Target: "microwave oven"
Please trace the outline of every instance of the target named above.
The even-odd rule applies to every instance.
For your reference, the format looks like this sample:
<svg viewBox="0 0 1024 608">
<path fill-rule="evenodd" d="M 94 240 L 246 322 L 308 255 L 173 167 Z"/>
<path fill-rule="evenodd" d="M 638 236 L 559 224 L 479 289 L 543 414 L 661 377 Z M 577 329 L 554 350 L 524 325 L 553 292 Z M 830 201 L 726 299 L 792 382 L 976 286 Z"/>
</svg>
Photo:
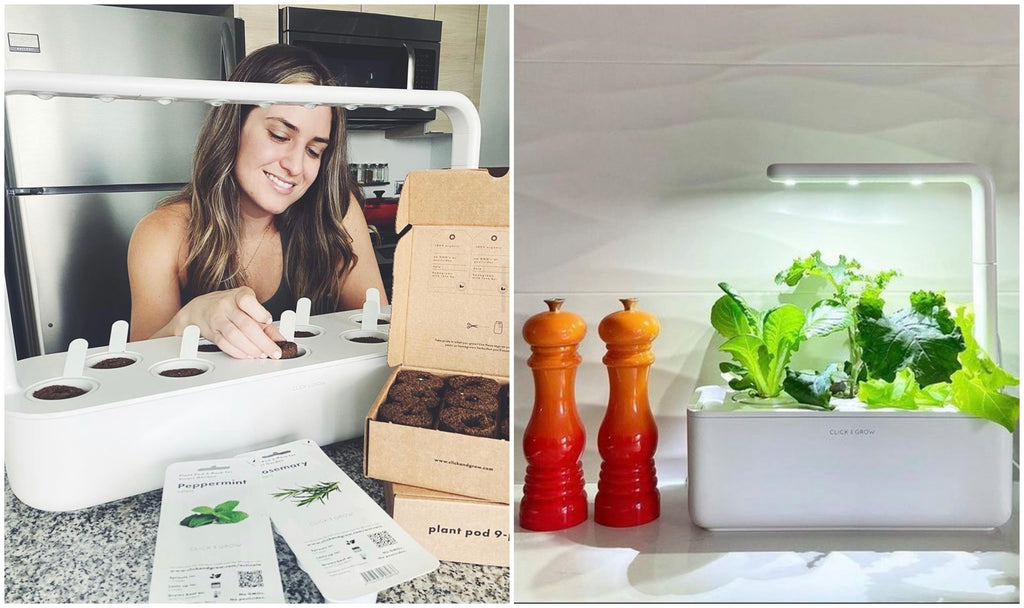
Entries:
<svg viewBox="0 0 1024 608">
<path fill-rule="evenodd" d="M 313 49 L 322 57 L 340 86 L 437 90 L 442 25 L 440 21 L 367 13 L 292 7 L 280 8 L 280 42 Z M 360 108 L 346 111 L 346 119 L 349 129 L 383 129 L 425 122 L 435 118 L 436 111 L 413 108 L 400 108 L 390 111 L 383 108 Z"/>
</svg>

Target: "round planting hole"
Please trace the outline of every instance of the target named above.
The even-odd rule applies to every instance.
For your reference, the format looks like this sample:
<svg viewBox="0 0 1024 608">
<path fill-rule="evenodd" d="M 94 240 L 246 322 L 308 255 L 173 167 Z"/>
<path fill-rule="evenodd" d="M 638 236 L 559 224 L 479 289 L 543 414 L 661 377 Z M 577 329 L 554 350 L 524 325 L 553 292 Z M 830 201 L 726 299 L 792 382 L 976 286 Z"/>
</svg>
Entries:
<svg viewBox="0 0 1024 608">
<path fill-rule="evenodd" d="M 352 330 L 341 333 L 341 336 L 348 341 L 367 344 L 383 343 L 387 342 L 388 338 L 387 333 L 380 331 L 373 331 Z"/>
<path fill-rule="evenodd" d="M 26 393 L 31 399 L 42 401 L 50 401 L 68 399 L 80 396 L 99 388 L 99 383 L 89 378 L 76 377 L 74 378 L 56 378 L 43 381 L 26 389 Z"/>
<path fill-rule="evenodd" d="M 87 358 L 85 363 L 86 367 L 92 369 L 103 370 L 116 369 L 130 366 L 141 360 L 141 356 L 136 353 L 127 352 L 115 353 L 106 352 L 93 355 Z"/>
<path fill-rule="evenodd" d="M 208 362 L 196 359 L 172 359 L 155 364 L 150 369 L 151 373 L 158 376 L 169 378 L 185 378 L 197 376 L 205 373 L 213 369 L 213 365 Z"/>
<path fill-rule="evenodd" d="M 323 334 L 325 332 L 321 327 L 312 325 L 297 325 L 294 332 L 294 338 L 308 338 L 317 337 Z"/>
<path fill-rule="evenodd" d="M 197 347 L 199 352 L 207 353 L 222 352 L 219 346 L 212 342 L 204 339 L 202 339 Z"/>
<path fill-rule="evenodd" d="M 382 314 L 378 316 L 377 323 L 378 326 L 386 328 L 389 328 L 390 324 L 390 314 Z M 361 313 L 351 316 L 350 318 L 351 321 L 357 324 L 361 324 L 362 318 L 362 314 Z"/>
</svg>

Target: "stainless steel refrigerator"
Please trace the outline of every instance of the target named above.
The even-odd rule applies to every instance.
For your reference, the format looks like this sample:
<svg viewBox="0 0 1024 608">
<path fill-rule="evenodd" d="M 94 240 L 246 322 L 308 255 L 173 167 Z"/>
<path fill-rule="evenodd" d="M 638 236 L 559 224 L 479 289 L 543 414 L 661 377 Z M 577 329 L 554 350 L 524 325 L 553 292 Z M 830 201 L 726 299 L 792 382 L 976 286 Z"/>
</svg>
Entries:
<svg viewBox="0 0 1024 608">
<path fill-rule="evenodd" d="M 13 95 L 5 98 L 5 207 L 5 273 L 19 358 L 66 350 L 70 341 L 83 336 L 92 346 L 107 344 L 112 322 L 130 317 L 130 301 L 126 260 L 128 243 L 135 224 L 160 200 L 189 180 L 197 134 L 208 108 L 205 104 L 177 102 L 166 106 L 147 101 L 56 98 L 45 100 L 33 96 Z M 223 80 L 234 64 L 241 42 L 241 27 L 232 17 L 188 14 L 117 6 L 5 6 L 5 68 L 119 75 Z"/>
</svg>

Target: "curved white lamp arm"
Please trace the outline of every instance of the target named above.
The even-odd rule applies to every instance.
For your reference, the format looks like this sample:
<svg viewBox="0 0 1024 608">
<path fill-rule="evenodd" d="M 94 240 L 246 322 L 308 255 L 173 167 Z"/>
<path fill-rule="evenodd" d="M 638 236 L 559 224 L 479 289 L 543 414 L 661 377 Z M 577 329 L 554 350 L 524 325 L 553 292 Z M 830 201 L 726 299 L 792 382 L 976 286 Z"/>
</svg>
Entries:
<svg viewBox="0 0 1024 608">
<path fill-rule="evenodd" d="M 44 99 L 55 97 L 91 97 L 103 101 L 126 100 L 146 100 L 166 104 L 178 101 L 204 102 L 213 105 L 236 103 L 261 105 L 282 104 L 343 106 L 347 109 L 365 107 L 439 109 L 450 118 L 453 130 L 452 136 L 451 169 L 478 169 L 481 138 L 481 126 L 477 110 L 464 94 L 449 91 L 416 90 L 279 84 L 81 74 L 28 70 L 5 70 L 4 86 L 6 95 L 29 94 Z M 17 382 L 13 363 L 16 359 L 14 342 L 9 333 L 6 352 L 7 386 L 8 393 Z M 8 294 L 4 288 L 5 307 L 9 309 Z"/>
<path fill-rule="evenodd" d="M 846 163 L 800 163 L 796 164 L 772 164 L 767 169 L 767 176 L 771 181 L 792 185 L 798 183 L 964 183 L 970 188 L 972 209 L 972 260 L 973 264 L 972 295 L 975 311 L 975 338 L 998 364 L 1001 359 L 998 341 L 997 318 L 995 220 L 995 205 L 994 182 L 990 173 L 981 166 L 968 163 L 886 163 L 868 164 Z"/>
<path fill-rule="evenodd" d="M 440 109 L 449 117 L 453 126 L 451 167 L 458 168 L 478 168 L 481 131 L 479 116 L 471 101 L 463 94 L 451 91 L 416 90 L 326 86 L 309 86 L 204 80 L 79 74 L 26 70 L 5 70 L 5 94 L 31 94 L 46 99 L 54 96 L 69 97 L 92 97 L 103 101 L 124 100 L 148 100 L 166 104 L 177 101 L 198 101 L 216 105 L 227 103 L 321 105 L 343 106 L 349 109 L 363 107 Z"/>
</svg>

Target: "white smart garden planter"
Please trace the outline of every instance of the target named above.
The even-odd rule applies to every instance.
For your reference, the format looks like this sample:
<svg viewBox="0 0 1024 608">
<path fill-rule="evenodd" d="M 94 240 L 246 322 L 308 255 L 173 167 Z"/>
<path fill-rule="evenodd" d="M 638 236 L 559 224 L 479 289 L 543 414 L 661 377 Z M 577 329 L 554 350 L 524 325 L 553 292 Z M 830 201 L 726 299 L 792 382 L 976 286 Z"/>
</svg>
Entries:
<svg viewBox="0 0 1024 608">
<path fill-rule="evenodd" d="M 838 410 L 828 411 L 742 405 L 732 400 L 733 392 L 723 387 L 699 387 L 687 412 L 689 511 L 695 525 L 714 530 L 813 529 L 973 529 L 998 527 L 1010 518 L 1012 506 L 1012 435 L 996 423 L 963 414 L 951 407 L 932 411 L 868 410 L 856 400 L 833 400 Z"/>
<path fill-rule="evenodd" d="M 366 414 L 390 372 L 386 362 L 386 343 L 358 343 L 345 338 L 361 327 L 351 319 L 358 310 L 311 317 L 298 328 L 313 326 L 320 333 L 311 338 L 295 338 L 301 356 L 287 360 L 238 360 L 216 351 L 181 360 L 182 338 L 172 337 L 130 343 L 126 346 L 133 365 L 114 369 L 91 369 L 96 359 L 124 355 L 105 346 L 88 350 L 80 377 L 66 377 L 65 352 L 12 362 L 14 348 L 9 355 L 5 401 L 5 463 L 11 488 L 16 496 L 31 507 L 51 511 L 70 511 L 161 488 L 166 468 L 172 462 L 220 458 L 308 437 L 321 445 L 361 436 Z M 89 391 L 75 398 L 45 401 L 31 396 L 35 390 L 47 384 L 74 385 Z M 200 375 L 178 378 L 160 376 L 159 371 L 188 366 L 207 370 Z"/>
<path fill-rule="evenodd" d="M 308 307 L 295 329 L 317 335 L 295 340 L 306 353 L 294 360 L 241 361 L 220 353 L 200 354 L 181 362 L 181 338 L 166 338 L 129 344 L 124 355 L 137 360 L 132 366 L 108 370 L 91 369 L 94 357 L 108 348 L 89 349 L 81 376 L 68 377 L 64 352 L 15 362 L 14 340 L 8 328 L 5 373 L 5 464 L 12 492 L 28 505 L 53 512 L 74 510 L 160 488 L 168 463 L 224 457 L 307 437 L 322 445 L 362 435 L 365 416 L 388 375 L 386 342 L 360 343 L 349 338 L 387 340 L 387 326 L 368 329 L 362 318 L 367 309 L 306 318 Z M 5 95 L 34 95 L 44 100 L 56 97 L 94 97 L 98 103 L 117 101 L 199 102 L 211 105 L 238 104 L 367 107 L 440 109 L 452 121 L 451 168 L 477 168 L 479 160 L 481 122 L 472 101 L 458 92 L 236 82 L 5 70 Z M 65 400 L 45 401 L 32 397 L 35 388 L 54 380 L 86 390 L 85 394 Z M 167 367 L 204 368 L 202 375 L 171 379 L 158 375 Z"/>
</svg>

